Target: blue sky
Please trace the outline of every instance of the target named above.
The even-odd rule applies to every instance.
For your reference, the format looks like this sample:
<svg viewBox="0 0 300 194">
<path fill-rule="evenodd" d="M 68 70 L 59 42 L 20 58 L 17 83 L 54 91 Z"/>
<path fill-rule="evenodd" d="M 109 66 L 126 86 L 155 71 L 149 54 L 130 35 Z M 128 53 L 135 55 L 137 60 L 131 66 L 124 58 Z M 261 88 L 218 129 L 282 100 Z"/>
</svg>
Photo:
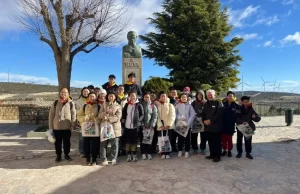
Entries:
<svg viewBox="0 0 300 194">
<path fill-rule="evenodd" d="M 277 79 L 276 86 L 280 83 L 281 91 L 288 91 L 295 88 L 295 92 L 300 93 L 300 78 L 299 74 L 300 70 L 300 23 L 298 22 L 300 17 L 300 2 L 295 0 L 221 0 L 222 6 L 228 6 L 230 15 L 229 23 L 235 26 L 229 38 L 236 36 L 244 37 L 245 41 L 238 47 L 243 60 L 239 69 L 241 73 L 238 77 L 244 77 L 244 81 L 252 86 L 245 85 L 244 90 L 263 90 L 261 87 L 263 83 L 260 76 L 270 83 L 266 84 L 266 91 L 273 91 L 273 86 L 268 86 Z M 0 81 L 7 81 L 8 77 L 8 69 L 10 73 L 10 81 L 44 83 L 57 84 L 56 72 L 56 68 L 51 50 L 46 44 L 41 43 L 37 37 L 23 30 L 21 26 L 13 20 L 14 6 L 11 0 L 2 0 L 0 4 L 1 9 L 0 18 Z M 73 65 L 72 79 L 71 86 L 81 86 L 92 84 L 99 86 L 106 82 L 108 75 L 114 73 L 117 77 L 117 82 L 121 82 L 122 71 L 121 64 L 121 48 L 126 42 L 126 34 L 120 36 L 121 44 L 109 47 L 99 48 L 88 54 L 82 53 L 76 56 Z M 130 9 L 131 24 L 127 30 L 134 30 L 141 34 L 152 31 L 153 27 L 148 25 L 146 18 L 151 16 L 153 12 L 161 10 L 160 4 L 160 0 L 139 0 Z M 145 59 L 143 61 L 143 80 L 147 79 L 151 76 L 159 76 L 164 77 L 168 74 L 168 70 L 163 67 L 155 66 L 153 61 Z"/>
</svg>

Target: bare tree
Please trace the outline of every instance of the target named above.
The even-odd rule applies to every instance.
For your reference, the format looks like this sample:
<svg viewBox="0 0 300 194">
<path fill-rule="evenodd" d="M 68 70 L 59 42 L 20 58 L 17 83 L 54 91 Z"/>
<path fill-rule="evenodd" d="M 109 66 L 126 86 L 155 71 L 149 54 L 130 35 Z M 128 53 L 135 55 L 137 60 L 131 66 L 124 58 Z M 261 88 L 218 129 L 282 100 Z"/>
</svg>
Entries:
<svg viewBox="0 0 300 194">
<path fill-rule="evenodd" d="M 40 40 L 49 45 L 53 52 L 56 64 L 58 80 L 60 89 L 65 87 L 70 89 L 70 84 L 72 67 L 72 63 L 75 55 L 81 52 L 89 53 L 98 47 L 118 43 L 118 36 L 126 30 L 129 19 L 124 18 L 124 15 L 132 3 L 130 0 L 14 0 L 20 10 L 17 15 L 18 21 L 25 26 L 27 30 L 29 30 L 38 36 Z"/>
</svg>

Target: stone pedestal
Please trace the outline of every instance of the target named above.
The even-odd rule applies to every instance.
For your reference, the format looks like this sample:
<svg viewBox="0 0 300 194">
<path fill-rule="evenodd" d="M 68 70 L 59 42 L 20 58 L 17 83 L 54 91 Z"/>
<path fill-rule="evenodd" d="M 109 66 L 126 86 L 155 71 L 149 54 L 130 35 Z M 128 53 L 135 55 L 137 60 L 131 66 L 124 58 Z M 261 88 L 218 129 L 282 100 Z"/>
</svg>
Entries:
<svg viewBox="0 0 300 194">
<path fill-rule="evenodd" d="M 128 77 L 126 76 L 132 72 L 134 72 L 136 76 L 136 82 L 141 88 L 142 84 L 142 58 L 124 58 L 123 56 L 122 61 L 122 83 L 124 84 L 128 81 Z"/>
</svg>

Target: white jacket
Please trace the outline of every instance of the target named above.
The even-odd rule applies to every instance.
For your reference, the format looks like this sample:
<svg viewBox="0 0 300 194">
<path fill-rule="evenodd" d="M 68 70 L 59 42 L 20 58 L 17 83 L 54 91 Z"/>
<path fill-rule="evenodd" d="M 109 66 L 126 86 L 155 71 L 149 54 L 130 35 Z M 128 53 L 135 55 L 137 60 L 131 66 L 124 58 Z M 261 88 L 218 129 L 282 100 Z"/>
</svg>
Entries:
<svg viewBox="0 0 300 194">
<path fill-rule="evenodd" d="M 163 104 L 159 102 L 156 102 L 155 105 L 157 106 L 158 112 L 157 125 L 157 129 L 158 131 L 162 130 L 160 129 L 163 125 L 164 122 L 164 126 L 170 126 L 169 130 L 174 128 L 175 118 L 176 118 L 175 109 L 173 105 L 169 103 L 168 99 L 167 102 Z M 162 122 L 163 120 L 163 124 Z"/>
</svg>

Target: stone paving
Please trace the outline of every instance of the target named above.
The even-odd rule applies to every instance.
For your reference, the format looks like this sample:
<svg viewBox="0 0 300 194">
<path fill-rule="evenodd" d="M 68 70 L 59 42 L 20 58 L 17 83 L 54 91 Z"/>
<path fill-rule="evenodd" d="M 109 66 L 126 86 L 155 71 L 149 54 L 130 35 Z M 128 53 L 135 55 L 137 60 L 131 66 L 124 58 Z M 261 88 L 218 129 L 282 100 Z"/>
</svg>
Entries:
<svg viewBox="0 0 300 194">
<path fill-rule="evenodd" d="M 240 159 L 224 157 L 221 162 L 216 164 L 206 160 L 200 155 L 192 156 L 188 159 L 178 159 L 174 153 L 171 160 L 161 160 L 157 154 L 153 161 L 144 161 L 140 160 L 136 163 L 126 163 L 125 157 L 121 157 L 120 162 L 117 166 L 104 167 L 100 165 L 91 167 L 85 165 L 84 159 L 80 159 L 77 151 L 78 137 L 72 137 L 72 146 L 71 157 L 75 160 L 71 162 L 63 161 L 58 164 L 54 164 L 54 146 L 45 139 L 37 138 L 27 138 L 26 133 L 36 127 L 32 126 L 20 125 L 13 123 L 0 123 L 0 193 L 24 194 L 31 193 L 83 193 L 87 194 L 98 193 L 112 194 L 125 193 L 155 193 L 194 194 L 198 193 L 205 194 L 231 194 L 235 193 L 250 194 L 300 194 L 300 116 L 295 116 L 293 126 L 285 127 L 284 117 L 264 117 L 258 126 L 253 141 L 253 152 L 254 160 L 250 160 L 244 157 Z M 234 146 L 234 157 L 236 151 Z"/>
</svg>

